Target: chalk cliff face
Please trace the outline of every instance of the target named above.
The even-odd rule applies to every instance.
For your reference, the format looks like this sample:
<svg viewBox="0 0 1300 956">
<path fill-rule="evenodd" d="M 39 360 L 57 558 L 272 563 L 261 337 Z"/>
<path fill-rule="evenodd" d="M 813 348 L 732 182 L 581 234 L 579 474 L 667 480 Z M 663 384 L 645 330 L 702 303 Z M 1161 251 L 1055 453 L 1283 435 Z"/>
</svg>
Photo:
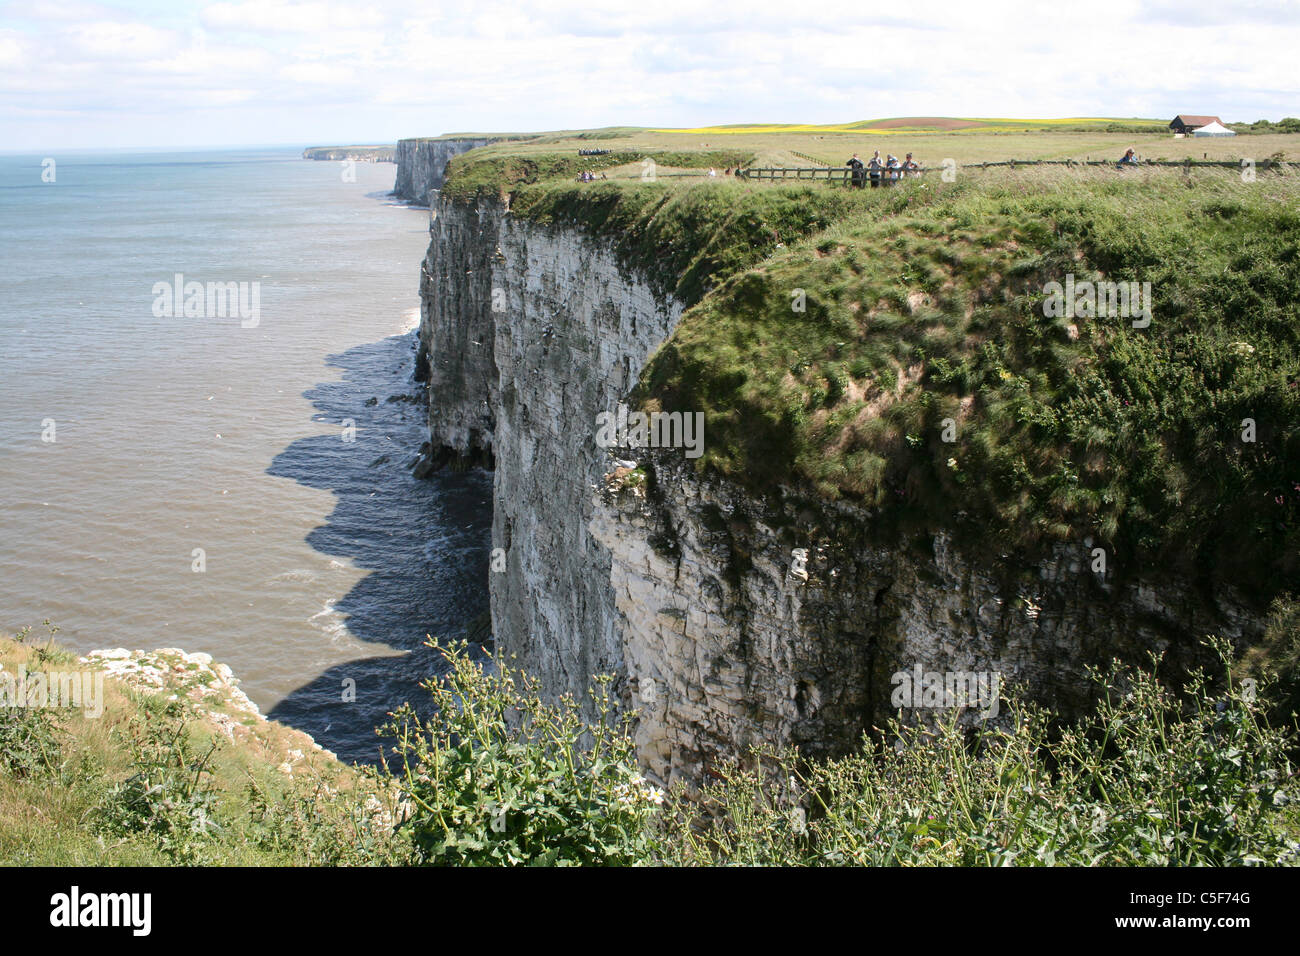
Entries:
<svg viewBox="0 0 1300 956">
<path fill-rule="evenodd" d="M 499 238 L 505 211 L 500 204 L 483 202 L 473 206 L 440 201 L 431 211 L 429 249 L 421 268 L 421 317 L 416 375 L 429 383 L 429 417 L 431 442 L 437 463 L 480 464 L 491 466 L 498 397 L 495 331 L 497 314 L 493 312 L 494 271 L 500 267 Z"/>
<path fill-rule="evenodd" d="M 634 383 L 651 351 L 671 332 L 682 310 L 678 302 L 657 298 L 644 280 L 624 274 L 609 251 L 569 229 L 545 230 L 509 216 L 500 203 L 482 202 L 472 206 L 443 200 L 433 210 L 430 251 L 423 268 L 420 362 L 430 384 L 430 439 L 440 459 L 471 463 L 495 460 L 493 545 L 503 549 L 504 569 L 489 573 L 494 636 L 500 649 L 512 654 L 551 691 L 584 694 L 594 674 L 623 670 L 622 632 L 610 585 L 610 555 L 586 530 L 596 508 L 595 489 L 608 469 L 607 452 L 595 444 L 597 413 L 612 412 Z"/>
<path fill-rule="evenodd" d="M 418 205 L 429 205 L 429 190 L 442 188 L 446 164 L 452 157 L 493 141 L 487 138 L 439 139 L 412 138 L 399 140 L 396 146 L 397 169 L 394 190 L 396 198 Z"/>
<path fill-rule="evenodd" d="M 755 744 L 796 744 L 809 753 L 842 751 L 893 712 L 891 675 L 904 670 L 990 672 L 1069 712 L 1088 702 L 1087 666 L 1116 656 L 1143 663 L 1146 650 L 1169 650 L 1174 668 L 1189 664 L 1188 635 L 1255 636 L 1259 624 L 1230 594 L 1207 595 L 1154 574 L 1094 574 L 1089 541 L 1037 558 L 966 553 L 947 530 L 901 539 L 878 530 L 871 514 L 855 506 L 794 495 L 762 500 L 721 479 L 699 477 L 680 449 L 609 450 L 596 446 L 597 414 L 616 411 L 654 349 L 674 330 L 682 305 L 619 266 L 609 249 L 571 228 L 542 226 L 513 217 L 498 201 L 469 204 L 437 199 L 422 279 L 421 372 L 430 382 L 430 440 L 441 461 L 495 464 L 493 546 L 502 549 L 489 580 L 497 651 L 513 655 L 553 693 L 584 693 L 596 673 L 613 673 L 620 704 L 641 711 L 636 733 L 643 763 L 657 780 L 701 782 L 719 762 Z M 621 458 L 635 460 L 637 471 L 615 470 Z"/>
<path fill-rule="evenodd" d="M 339 146 L 337 147 L 311 147 L 303 150 L 303 159 L 323 161 L 389 162 L 395 162 L 395 146 Z"/>
<path fill-rule="evenodd" d="M 902 541 L 877 538 L 870 513 L 853 506 L 805 499 L 756 500 L 725 481 L 699 479 L 677 452 L 655 451 L 640 457 L 649 479 L 643 489 L 609 483 L 588 530 L 609 555 L 629 702 L 641 711 L 637 740 L 642 759 L 660 780 L 700 781 L 719 760 L 759 744 L 797 744 L 805 754 L 841 752 L 894 713 L 891 676 L 900 671 L 994 673 L 1002 685 L 1018 684 L 1028 697 L 1072 714 L 1089 705 L 1091 687 L 1085 667 L 1118 658 L 1143 664 L 1149 651 L 1168 652 L 1166 660 L 1175 673 L 1195 664 L 1186 636 L 1215 633 L 1228 638 L 1258 637 L 1258 624 L 1230 594 L 1209 599 L 1183 583 L 1095 574 L 1091 541 L 1060 547 L 1028 566 L 1018 556 L 967 554 L 943 531 Z"/>
</svg>

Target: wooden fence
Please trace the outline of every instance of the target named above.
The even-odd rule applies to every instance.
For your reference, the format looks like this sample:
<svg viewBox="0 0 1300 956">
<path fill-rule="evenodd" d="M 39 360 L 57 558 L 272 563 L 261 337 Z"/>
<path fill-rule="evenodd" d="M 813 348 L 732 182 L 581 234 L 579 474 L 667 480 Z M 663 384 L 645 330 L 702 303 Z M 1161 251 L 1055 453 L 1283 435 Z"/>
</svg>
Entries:
<svg viewBox="0 0 1300 956">
<path fill-rule="evenodd" d="M 1104 167 L 1121 165 L 1117 159 L 1105 159 L 1093 160 L 1088 158 L 1082 161 L 1073 159 L 1059 160 L 1009 160 L 1003 161 L 959 164 L 959 168 L 984 168 L 1053 165 L 1070 167 L 1077 166 L 1093 166 Z M 1239 170 L 1243 168 L 1241 160 L 1158 160 L 1144 159 L 1132 164 L 1138 167 L 1213 168 L 1226 168 Z M 1254 165 L 1257 170 L 1285 167 L 1285 163 L 1265 159 L 1255 161 Z"/>
<path fill-rule="evenodd" d="M 824 180 L 834 182 L 848 182 L 852 175 L 852 170 L 846 167 L 759 167 L 740 170 L 739 174 L 742 178 L 759 180 L 766 179 Z M 890 177 L 910 178 L 933 169 L 920 167 L 910 170 L 880 168 L 878 178 L 882 181 L 895 181 Z M 864 169 L 863 174 L 864 182 L 870 178 L 870 170 Z"/>
<path fill-rule="evenodd" d="M 908 170 L 882 168 L 879 172 L 880 182 L 893 182 L 946 168 L 975 169 L 988 169 L 1002 167 L 1014 168 L 1024 166 L 1107 167 L 1120 165 L 1117 159 L 1089 160 L 1011 160 L 960 164 L 950 167 L 920 167 Z M 851 181 L 852 170 L 847 167 L 757 167 L 738 170 L 741 178 L 756 180 L 816 180 L 845 183 Z M 1189 170 L 1193 168 L 1222 168 L 1239 170 L 1244 168 L 1239 160 L 1185 160 L 1138 160 L 1136 167 L 1171 167 Z M 1257 160 L 1254 169 L 1261 171 L 1277 168 L 1285 168 L 1287 164 L 1271 160 Z M 865 182 L 870 180 L 870 169 L 866 169 L 863 174 Z"/>
</svg>

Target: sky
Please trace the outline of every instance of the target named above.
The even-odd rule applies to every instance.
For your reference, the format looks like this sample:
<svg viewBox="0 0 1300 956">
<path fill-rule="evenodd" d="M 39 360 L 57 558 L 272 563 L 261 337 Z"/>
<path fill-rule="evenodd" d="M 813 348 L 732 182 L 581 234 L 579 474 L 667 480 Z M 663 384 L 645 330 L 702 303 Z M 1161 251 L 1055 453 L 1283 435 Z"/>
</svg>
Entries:
<svg viewBox="0 0 1300 956">
<path fill-rule="evenodd" d="M 518 132 L 622 125 L 668 127 L 765 122 L 839 123 L 895 116 L 1054 117 L 1097 116 L 1172 118 L 1176 113 L 1213 114 L 1227 122 L 1300 116 L 1300 1 L 1149 0 L 1029 3 L 1018 0 L 810 4 L 720 0 L 556 0 L 421 2 L 306 0 L 149 0 L 97 3 L 0 0 L 0 150 L 41 152 L 55 149 L 373 143 L 459 131 Z"/>
</svg>

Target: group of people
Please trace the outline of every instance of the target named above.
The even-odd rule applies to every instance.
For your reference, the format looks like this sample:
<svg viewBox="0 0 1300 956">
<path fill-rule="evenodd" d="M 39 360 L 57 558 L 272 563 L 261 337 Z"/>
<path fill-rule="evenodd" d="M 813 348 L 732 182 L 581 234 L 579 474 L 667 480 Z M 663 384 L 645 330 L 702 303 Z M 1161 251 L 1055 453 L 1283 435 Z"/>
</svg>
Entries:
<svg viewBox="0 0 1300 956">
<path fill-rule="evenodd" d="M 905 159 L 901 161 L 891 154 L 882 159 L 880 151 L 876 150 L 870 160 L 865 165 L 856 152 L 846 164 L 850 170 L 850 183 L 856 188 L 862 188 L 868 180 L 872 188 L 878 188 L 883 184 L 890 185 L 902 178 L 919 175 L 920 164 L 915 161 L 911 152 L 907 153 Z"/>
<path fill-rule="evenodd" d="M 579 182 L 594 182 L 597 178 L 593 172 L 589 171 L 583 171 L 575 178 Z M 604 172 L 601 173 L 599 178 L 603 180 L 608 178 Z"/>
</svg>

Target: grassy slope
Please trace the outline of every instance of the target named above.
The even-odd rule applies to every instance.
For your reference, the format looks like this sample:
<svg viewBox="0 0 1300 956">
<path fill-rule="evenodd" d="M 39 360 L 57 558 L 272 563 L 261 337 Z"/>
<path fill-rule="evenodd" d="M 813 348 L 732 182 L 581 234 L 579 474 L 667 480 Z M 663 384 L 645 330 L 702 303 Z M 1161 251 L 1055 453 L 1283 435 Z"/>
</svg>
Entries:
<svg viewBox="0 0 1300 956">
<path fill-rule="evenodd" d="M 580 186 L 566 182 L 546 184 L 518 192 L 511 210 L 543 224 L 560 223 L 577 224 L 591 234 L 608 238 L 626 266 L 649 276 L 662 293 L 671 293 L 688 304 L 696 302 L 718 281 L 766 258 L 780 247 L 817 232 L 867 207 L 863 192 L 812 186 L 771 189 L 723 179 L 689 189 L 667 180 L 653 183 L 601 182 Z"/>
<path fill-rule="evenodd" d="M 94 719 L 77 710 L 0 712 L 0 721 L 33 720 L 51 714 L 57 730 L 50 765 L 37 772 L 22 772 L 15 762 L 19 750 L 41 735 L 5 727 L 5 750 L 0 755 L 0 861 L 7 865 L 167 865 L 179 862 L 204 862 L 225 865 L 294 865 L 326 861 L 351 847 L 343 794 L 361 799 L 361 777 L 325 752 L 313 750 L 306 736 L 276 723 L 253 718 L 209 700 L 204 712 L 186 711 L 184 740 L 191 751 L 200 755 L 217 744 L 201 786 L 216 795 L 212 816 L 220 827 L 188 857 L 169 851 L 155 833 L 119 831 L 99 825 L 99 811 L 111 801 L 111 789 L 142 769 L 132 744 L 152 734 L 163 735 L 170 722 L 167 693 L 184 693 L 184 675 L 178 675 L 164 694 L 144 693 L 115 678 L 104 680 L 104 714 Z M 35 646 L 0 637 L 0 664 L 11 675 L 23 664 L 28 672 L 84 670 L 75 656 L 51 644 Z M 224 734 L 205 714 L 213 711 L 231 715 L 239 725 L 234 740 Z M 276 810 L 277 821 L 258 823 L 257 801 L 249 787 L 259 790 Z"/>
<path fill-rule="evenodd" d="M 910 745 L 899 749 L 864 740 L 862 753 L 812 764 L 789 752 L 765 755 L 771 775 L 731 766 L 697 797 L 656 791 L 639 776 L 624 725 L 584 725 L 573 701 L 545 705 L 527 677 L 502 668 L 483 669 L 461 651 L 445 684 L 433 689 L 441 717 L 416 728 L 408 711 L 397 715 L 405 773 L 381 792 L 321 755 L 303 765 L 291 730 L 255 721 L 201 773 L 195 760 L 216 736 L 201 718 L 189 724 L 184 765 L 139 757 L 139 741 L 171 739 L 168 693 L 195 689 L 183 666 L 161 694 L 140 694 L 109 681 L 106 711 L 98 720 L 46 710 L 0 710 L 0 861 L 11 864 L 95 865 L 663 863 L 935 865 L 1223 865 L 1297 862 L 1296 778 L 1287 754 L 1295 739 L 1266 726 L 1265 712 L 1284 730 L 1295 725 L 1297 606 L 1280 607 L 1269 628 L 1284 672 L 1280 694 L 1264 668 L 1260 701 L 1228 672 L 1195 678 L 1181 698 L 1157 684 L 1152 674 L 1111 675 L 1102 711 L 1084 725 L 1050 727 L 1050 715 L 1027 709 L 1005 729 L 988 728 L 976 747 L 952 718 L 934 733 L 890 732 Z M 120 806 L 119 787 L 144 775 L 169 828 L 104 827 L 104 810 Z M 57 648 L 0 640 L 4 668 L 69 670 L 77 659 Z M 196 804 L 184 786 L 194 780 L 218 799 L 201 803 L 208 826 L 199 835 L 187 831 Z M 409 811 L 407 823 L 394 837 L 390 820 Z M 389 793 L 388 810 L 372 808 L 375 793 Z M 297 760 L 292 781 L 275 764 Z"/>
</svg>

